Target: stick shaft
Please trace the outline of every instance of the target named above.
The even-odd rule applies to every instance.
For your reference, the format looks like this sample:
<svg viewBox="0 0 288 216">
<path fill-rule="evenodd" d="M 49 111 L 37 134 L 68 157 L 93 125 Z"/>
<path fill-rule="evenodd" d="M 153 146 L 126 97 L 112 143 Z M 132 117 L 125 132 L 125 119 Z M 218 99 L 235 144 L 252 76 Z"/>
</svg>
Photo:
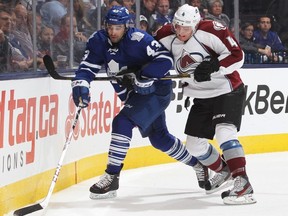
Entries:
<svg viewBox="0 0 288 216">
<path fill-rule="evenodd" d="M 51 183 L 47 194 L 44 200 L 41 202 L 40 203 L 25 207 L 21 208 L 17 210 L 12 214 L 15 216 L 20 216 L 29 214 L 42 209 L 46 208 L 48 204 L 52 194 L 58 178 L 62 165 L 63 165 L 63 161 L 67 151 L 68 147 L 70 144 L 73 134 L 73 132 L 75 128 L 78 121 L 81 109 L 81 107 L 78 107 L 77 110 L 73 123 L 68 136 L 67 136 L 65 144 L 63 148 L 62 153 L 60 158 Z"/>
<path fill-rule="evenodd" d="M 60 80 L 72 80 L 73 78 L 74 77 L 63 76 L 59 74 L 56 70 L 52 59 L 49 55 L 45 55 L 43 59 L 45 66 L 48 72 L 53 79 Z M 191 76 L 188 74 L 179 74 L 175 75 L 168 75 L 164 77 L 158 79 L 154 78 L 157 80 L 164 80 L 177 79 L 184 78 L 188 78 Z M 116 78 L 114 77 L 96 77 L 95 76 L 94 81 L 109 81 L 116 80 Z"/>
</svg>

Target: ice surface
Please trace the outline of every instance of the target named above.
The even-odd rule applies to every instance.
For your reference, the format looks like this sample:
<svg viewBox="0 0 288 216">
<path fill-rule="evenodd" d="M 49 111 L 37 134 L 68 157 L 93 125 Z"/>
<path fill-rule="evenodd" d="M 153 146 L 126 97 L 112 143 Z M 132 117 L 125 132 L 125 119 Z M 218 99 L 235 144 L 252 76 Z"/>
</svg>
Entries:
<svg viewBox="0 0 288 216">
<path fill-rule="evenodd" d="M 68 188 L 53 195 L 47 208 L 43 211 L 36 212 L 29 215 L 64 216 L 152 216 L 239 216 L 284 216 L 288 215 L 288 185 L 287 180 L 288 174 L 288 152 L 280 152 L 278 153 L 271 153 L 247 155 L 247 172 L 254 190 L 257 203 L 252 205 L 232 206 L 224 205 L 220 196 L 221 191 L 207 196 L 204 191 L 198 187 L 194 170 L 186 165 L 179 163 L 173 163 L 129 170 L 122 171 L 120 178 L 120 185 L 117 198 L 106 200 L 93 200 L 89 199 L 89 187 L 94 184 L 98 177 L 83 182 Z"/>
</svg>

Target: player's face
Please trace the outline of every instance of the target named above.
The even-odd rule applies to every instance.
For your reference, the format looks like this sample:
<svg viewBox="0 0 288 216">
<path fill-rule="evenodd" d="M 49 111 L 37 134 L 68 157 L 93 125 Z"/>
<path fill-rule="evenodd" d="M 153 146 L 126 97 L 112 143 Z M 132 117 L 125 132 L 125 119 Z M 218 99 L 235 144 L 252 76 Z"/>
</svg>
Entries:
<svg viewBox="0 0 288 216">
<path fill-rule="evenodd" d="M 176 25 L 174 27 L 176 34 L 176 35 L 179 40 L 184 42 L 188 40 L 192 37 L 192 33 L 193 33 L 192 27 L 188 26 L 184 26 Z"/>
<path fill-rule="evenodd" d="M 125 30 L 125 25 L 114 25 L 108 24 L 107 27 L 107 31 L 110 39 L 112 43 L 118 43 L 122 38 L 124 34 L 126 29 Z"/>
</svg>

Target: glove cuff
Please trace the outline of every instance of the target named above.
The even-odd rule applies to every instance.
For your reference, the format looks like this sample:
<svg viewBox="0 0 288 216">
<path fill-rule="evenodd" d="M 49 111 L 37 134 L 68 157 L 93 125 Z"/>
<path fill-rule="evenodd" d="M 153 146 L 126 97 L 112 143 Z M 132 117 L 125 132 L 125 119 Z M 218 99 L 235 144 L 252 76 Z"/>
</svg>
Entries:
<svg viewBox="0 0 288 216">
<path fill-rule="evenodd" d="M 139 94 L 145 95 L 153 93 L 155 90 L 156 89 L 154 84 L 154 80 L 150 79 L 146 80 L 138 80 L 136 77 L 134 80 L 134 83 L 133 87 L 135 92 Z"/>
<path fill-rule="evenodd" d="M 134 83 L 137 87 L 144 88 L 151 87 L 153 85 L 154 81 L 154 80 L 151 79 L 151 80 L 148 79 L 144 81 L 142 81 L 144 80 L 140 81 L 136 78 L 135 77 Z"/>
<path fill-rule="evenodd" d="M 90 84 L 85 80 L 74 80 L 73 82 L 72 80 L 71 87 L 73 88 L 77 86 L 83 86 L 89 88 L 90 88 Z"/>
</svg>

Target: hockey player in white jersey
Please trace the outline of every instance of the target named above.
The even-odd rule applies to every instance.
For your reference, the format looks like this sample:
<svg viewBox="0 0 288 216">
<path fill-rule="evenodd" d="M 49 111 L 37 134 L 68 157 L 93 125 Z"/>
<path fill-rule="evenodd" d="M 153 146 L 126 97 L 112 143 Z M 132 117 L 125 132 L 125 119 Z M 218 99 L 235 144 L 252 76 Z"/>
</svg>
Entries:
<svg viewBox="0 0 288 216">
<path fill-rule="evenodd" d="M 108 12 L 106 16 L 105 29 L 95 32 L 89 39 L 84 57 L 77 71 L 72 85 L 73 91 L 73 100 L 77 106 L 87 107 L 90 101 L 89 84 L 104 64 L 108 76 L 115 76 L 119 81 L 111 82 L 117 94 L 124 104 L 123 108 L 114 118 L 112 124 L 111 140 L 109 150 L 107 167 L 103 176 L 90 189 L 90 198 L 94 199 L 114 197 L 119 186 L 119 178 L 123 163 L 129 148 L 132 137 L 132 129 L 136 127 L 140 130 L 142 137 L 148 137 L 152 146 L 164 152 L 171 157 L 194 168 L 195 169 L 199 185 L 202 189 L 208 178 L 208 172 L 206 167 L 202 166 L 195 157 L 190 154 L 180 140 L 169 133 L 166 125 L 165 114 L 165 110 L 170 103 L 172 91 L 172 81 L 156 79 L 169 75 L 169 70 L 173 65 L 173 58 L 169 51 L 164 47 L 150 35 L 143 31 L 128 26 L 128 22 L 130 18 L 128 10 L 124 7 L 118 6 L 114 6 Z M 133 74 L 122 75 L 126 68 L 135 70 Z"/>
<path fill-rule="evenodd" d="M 174 58 L 175 69 L 179 73 L 186 73 L 191 74 L 189 78 L 183 80 L 183 85 L 184 95 L 193 98 L 193 104 L 189 113 L 185 129 L 185 134 L 187 134 L 187 149 L 204 165 L 217 173 L 206 183 L 205 188 L 207 193 L 212 193 L 224 188 L 228 185 L 228 181 L 233 180 L 230 190 L 223 192 L 221 196 L 225 204 L 250 204 L 256 202 L 253 193 L 253 189 L 248 179 L 245 166 L 246 162 L 243 148 L 238 139 L 237 133 L 240 129 L 242 114 L 242 110 L 245 98 L 245 90 L 244 85 L 237 70 L 243 65 L 244 55 L 238 43 L 231 32 L 221 24 L 215 21 L 201 20 L 200 14 L 198 8 L 185 4 L 176 11 L 172 24 L 165 25 L 161 29 L 157 31 L 155 38 L 163 44 L 173 54 Z M 223 154 L 223 158 L 213 145 L 209 144 L 208 140 L 214 139 L 214 134 Z"/>
</svg>

